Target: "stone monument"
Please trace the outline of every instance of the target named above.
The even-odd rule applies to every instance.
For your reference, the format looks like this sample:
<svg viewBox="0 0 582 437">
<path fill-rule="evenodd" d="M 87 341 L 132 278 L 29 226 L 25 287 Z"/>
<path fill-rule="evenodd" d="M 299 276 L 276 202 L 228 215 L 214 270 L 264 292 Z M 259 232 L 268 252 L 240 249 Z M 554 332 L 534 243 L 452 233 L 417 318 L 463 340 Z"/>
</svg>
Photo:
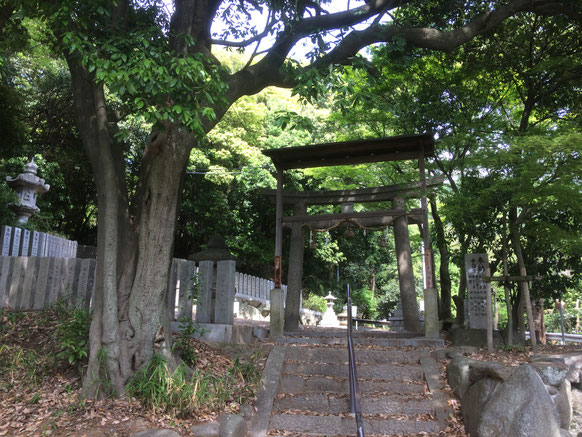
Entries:
<svg viewBox="0 0 582 437">
<path fill-rule="evenodd" d="M 488 264 L 488 256 L 484 253 L 477 253 L 475 254 L 466 254 L 465 259 L 465 264 L 467 280 L 467 299 L 466 306 L 468 314 L 469 328 L 474 329 L 487 329 L 487 308 L 486 289 L 487 285 L 482 276 L 487 276 Z"/>
<path fill-rule="evenodd" d="M 228 325 L 233 325 L 233 317 L 235 290 L 235 280 L 236 258 L 229 252 L 223 237 L 219 235 L 214 235 L 209 240 L 207 249 L 190 256 L 190 260 L 194 261 L 199 265 L 198 294 L 196 309 L 196 322 L 201 323 L 208 323 Z"/>
<path fill-rule="evenodd" d="M 32 215 L 37 214 L 41 210 L 36 206 L 37 194 L 47 192 L 50 188 L 49 184 L 45 184 L 45 180 L 37 176 L 37 172 L 38 166 L 35 164 L 33 158 L 31 161 L 25 165 L 24 173 L 18 175 L 16 178 L 6 177 L 6 183 L 13 189 L 14 189 L 19 197 L 19 203 L 10 206 L 16 211 L 18 223 L 25 224 Z"/>
<path fill-rule="evenodd" d="M 325 298 L 327 302 L 327 308 L 323 316 L 319 326 L 332 327 L 339 327 L 340 325 L 339 321 L 333 309 L 334 301 L 338 299 L 331 294 L 331 290 Z"/>
</svg>

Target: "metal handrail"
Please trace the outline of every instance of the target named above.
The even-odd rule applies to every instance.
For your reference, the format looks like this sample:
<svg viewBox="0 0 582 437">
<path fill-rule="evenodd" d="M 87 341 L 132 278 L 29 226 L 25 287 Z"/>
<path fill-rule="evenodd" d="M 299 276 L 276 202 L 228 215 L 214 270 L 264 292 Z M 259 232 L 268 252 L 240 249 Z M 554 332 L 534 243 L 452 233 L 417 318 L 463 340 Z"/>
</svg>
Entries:
<svg viewBox="0 0 582 437">
<path fill-rule="evenodd" d="M 347 288 L 347 299 L 348 321 L 347 337 L 348 349 L 349 371 L 350 395 L 350 412 L 355 415 L 357 434 L 358 437 L 364 437 L 363 423 L 362 418 L 360 404 L 360 396 L 358 384 L 352 337 L 352 310 L 350 288 L 348 283 Z"/>
</svg>

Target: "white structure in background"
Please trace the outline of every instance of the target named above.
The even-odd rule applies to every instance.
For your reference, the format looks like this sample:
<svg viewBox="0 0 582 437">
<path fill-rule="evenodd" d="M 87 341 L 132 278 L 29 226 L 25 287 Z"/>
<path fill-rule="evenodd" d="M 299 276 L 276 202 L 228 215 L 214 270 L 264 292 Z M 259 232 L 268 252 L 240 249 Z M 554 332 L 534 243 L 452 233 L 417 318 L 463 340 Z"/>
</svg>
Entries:
<svg viewBox="0 0 582 437">
<path fill-rule="evenodd" d="M 325 312 L 319 325 L 329 327 L 339 327 L 340 325 L 339 321 L 333 309 L 334 301 L 338 299 L 331 294 L 331 290 L 325 298 L 327 302 L 327 308 Z"/>
<path fill-rule="evenodd" d="M 31 161 L 25 165 L 24 173 L 18 175 L 16 178 L 6 177 L 6 181 L 9 186 L 14 189 L 19 197 L 19 203 L 11 205 L 18 215 L 18 223 L 25 224 L 32 215 L 37 214 L 41 210 L 36 206 L 37 194 L 47 192 L 50 188 L 49 184 L 45 184 L 45 180 L 37 176 L 37 172 L 38 166 L 35 164 L 33 158 Z"/>
</svg>

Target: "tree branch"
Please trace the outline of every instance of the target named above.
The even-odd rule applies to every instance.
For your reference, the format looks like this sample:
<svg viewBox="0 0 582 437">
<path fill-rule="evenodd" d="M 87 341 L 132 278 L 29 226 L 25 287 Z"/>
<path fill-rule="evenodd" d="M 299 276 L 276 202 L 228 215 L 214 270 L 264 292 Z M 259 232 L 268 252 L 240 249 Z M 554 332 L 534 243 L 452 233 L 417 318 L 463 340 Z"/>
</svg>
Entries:
<svg viewBox="0 0 582 437">
<path fill-rule="evenodd" d="M 482 13 L 462 27 L 451 31 L 443 31 L 438 29 L 407 27 L 394 24 L 381 25 L 376 23 L 361 31 L 353 31 L 342 40 L 334 49 L 305 68 L 326 68 L 330 65 L 344 64 L 363 48 L 375 43 L 390 42 L 396 37 L 402 38 L 411 46 L 447 52 L 451 51 L 477 36 L 488 33 L 505 20 L 519 12 L 534 12 L 543 11 L 546 15 L 550 11 L 555 14 L 564 13 L 563 9 L 557 8 L 563 3 L 552 0 L 513 0 L 493 11 Z M 240 96 L 257 92 L 269 85 L 288 87 L 297 85 L 293 79 L 285 76 L 280 70 L 288 54 L 298 40 L 317 31 L 328 30 L 360 23 L 377 14 L 385 12 L 409 1 L 379 0 L 351 10 L 328 15 L 308 18 L 280 33 L 276 43 L 261 61 L 232 76 L 229 84 L 231 88 L 228 101 L 234 101 Z M 567 16 L 577 16 L 571 10 Z"/>
<path fill-rule="evenodd" d="M 216 45 L 220 45 L 230 47 L 236 47 L 240 48 L 245 47 L 251 44 L 260 40 L 268 34 L 272 29 L 277 20 L 273 16 L 273 19 L 269 19 L 267 24 L 262 32 L 246 40 L 242 41 L 230 41 L 215 39 L 210 40 L 211 44 Z M 271 11 L 268 13 L 271 14 Z"/>
</svg>

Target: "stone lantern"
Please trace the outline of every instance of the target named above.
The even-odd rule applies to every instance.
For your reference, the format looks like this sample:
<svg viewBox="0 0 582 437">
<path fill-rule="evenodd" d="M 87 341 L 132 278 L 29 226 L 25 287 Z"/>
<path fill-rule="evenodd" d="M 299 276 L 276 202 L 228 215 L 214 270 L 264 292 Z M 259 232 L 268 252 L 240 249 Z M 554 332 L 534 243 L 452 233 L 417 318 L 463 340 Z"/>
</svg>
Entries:
<svg viewBox="0 0 582 437">
<path fill-rule="evenodd" d="M 15 190 L 19 198 L 19 203 L 11 205 L 17 214 L 18 223 L 25 224 L 32 215 L 36 214 L 41 211 L 36 205 L 37 195 L 48 191 L 50 187 L 48 184 L 45 184 L 45 180 L 37 176 L 37 172 L 38 166 L 35 164 L 33 158 L 31 161 L 25 165 L 24 173 L 18 175 L 16 178 L 6 177 L 6 182 L 8 186 Z"/>
<path fill-rule="evenodd" d="M 320 326 L 336 327 L 340 326 L 339 321 L 333 309 L 334 301 L 338 299 L 331 294 L 331 290 L 325 298 L 327 302 L 327 308 L 324 314 L 320 323 Z"/>
</svg>

